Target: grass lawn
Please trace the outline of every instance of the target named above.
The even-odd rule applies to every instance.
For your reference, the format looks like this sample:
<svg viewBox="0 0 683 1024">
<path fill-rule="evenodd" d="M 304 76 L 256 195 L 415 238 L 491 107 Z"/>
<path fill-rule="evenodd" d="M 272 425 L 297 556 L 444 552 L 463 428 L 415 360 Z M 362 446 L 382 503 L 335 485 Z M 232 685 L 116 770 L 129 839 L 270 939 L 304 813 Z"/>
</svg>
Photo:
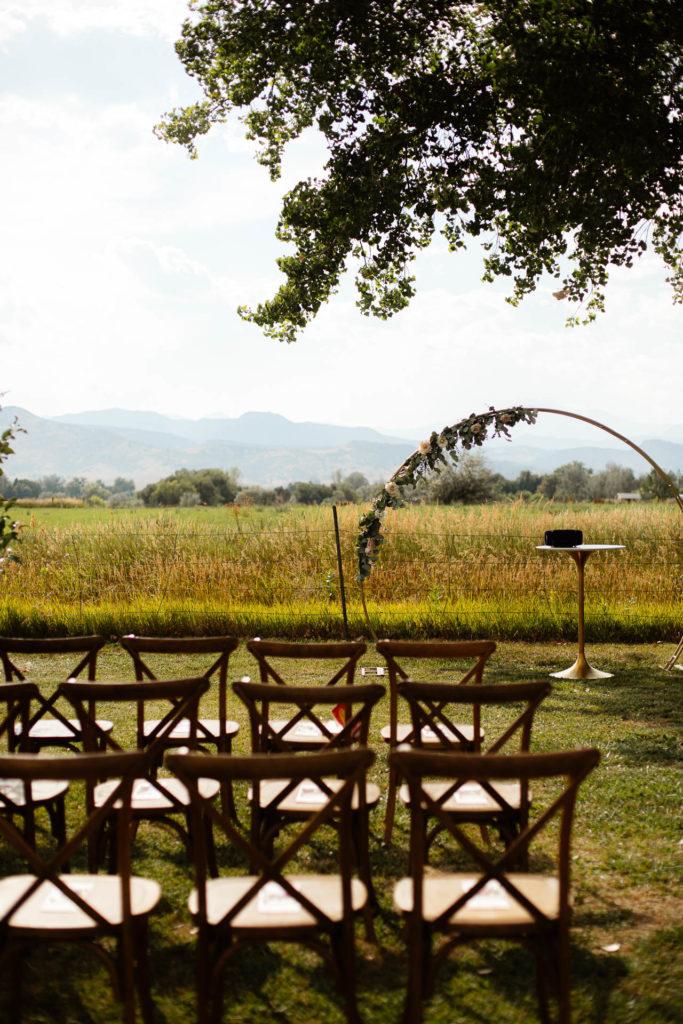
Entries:
<svg viewBox="0 0 683 1024">
<path fill-rule="evenodd" d="M 583 786 L 578 805 L 573 850 L 574 916 L 572 962 L 574 1024 L 658 1024 L 683 1020 L 681 973 L 681 852 L 680 698 L 683 672 L 660 670 L 673 645 L 590 645 L 587 654 L 594 666 L 614 672 L 614 678 L 593 682 L 555 681 L 553 691 L 536 716 L 533 750 L 595 745 L 602 751 L 602 762 Z M 134 870 L 160 880 L 164 894 L 160 910 L 151 920 L 151 961 L 153 992 L 159 1024 L 186 1024 L 195 1020 L 193 929 L 185 907 L 193 876 L 177 837 L 158 828 L 142 825 L 134 849 Z M 265 1024 L 344 1021 L 344 1014 L 326 967 L 310 952 L 274 945 L 255 948 L 234 960 L 226 973 L 225 1021 Z M 459 951 L 438 975 L 435 996 L 425 1005 L 424 1024 L 524 1024 L 538 1020 L 531 956 L 514 944 L 488 942 Z M 406 870 L 407 814 L 399 805 L 392 849 L 381 847 L 383 804 L 372 817 L 371 857 L 379 904 L 376 920 L 379 946 L 366 943 L 360 921 L 357 932 L 359 1006 L 367 1024 L 399 1021 L 404 990 L 406 959 L 399 920 L 392 907 L 392 885 Z M 24 1020 L 30 1024 L 105 1024 L 121 1020 L 104 971 L 95 959 L 75 949 L 35 950 L 26 958 Z M 489 683 L 542 678 L 572 663 L 576 651 L 573 643 L 541 644 L 501 642 L 484 675 Z M 72 666 L 19 658 L 28 679 L 50 686 Z M 99 678 L 131 678 L 128 658 L 112 645 L 101 654 Z M 375 780 L 386 779 L 386 761 L 378 731 L 388 720 L 388 706 L 380 704 L 374 716 Z M 256 674 L 253 660 L 241 646 L 231 660 L 231 678 Z M 234 698 L 229 713 L 242 722 L 235 750 L 247 752 L 248 738 L 245 717 Z M 198 661 L 178 658 L 173 676 L 197 674 Z M 0 1020 L 6 1019 L 7 971 L 0 973 Z M 311 663 L 300 662 L 300 680 L 314 682 Z M 219 860 L 232 864 L 233 851 L 219 844 Z M 430 678 L 447 680 L 445 667 L 436 665 Z M 78 814 L 81 795 L 73 793 L 69 813 Z M 361 664 L 380 664 L 371 647 Z M 10 869 L 0 845 L 0 873 Z M 131 735 L 132 716 L 117 727 Z M 246 805 L 242 797 L 239 811 L 246 822 Z"/>
</svg>

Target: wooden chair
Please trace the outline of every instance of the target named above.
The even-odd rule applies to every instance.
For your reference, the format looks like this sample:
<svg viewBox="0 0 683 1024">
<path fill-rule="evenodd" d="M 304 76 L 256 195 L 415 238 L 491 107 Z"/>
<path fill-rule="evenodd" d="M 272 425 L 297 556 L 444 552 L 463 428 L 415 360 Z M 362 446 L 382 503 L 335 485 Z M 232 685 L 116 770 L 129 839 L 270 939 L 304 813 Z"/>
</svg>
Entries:
<svg viewBox="0 0 683 1024">
<path fill-rule="evenodd" d="M 167 825 L 179 835 L 191 857 L 193 839 L 189 817 L 189 797 L 186 789 L 177 779 L 158 776 L 157 766 L 170 737 L 181 722 L 189 721 L 185 739 L 186 747 L 197 748 L 197 721 L 199 701 L 210 685 L 205 677 L 166 681 L 96 683 L 69 681 L 60 685 L 59 692 L 76 711 L 81 729 L 85 751 L 90 752 L 103 748 L 121 752 L 123 748 L 113 733 L 102 733 L 91 707 L 106 704 L 112 707 L 143 705 L 143 710 L 154 713 L 152 706 L 160 703 L 167 708 L 165 715 L 157 720 L 153 730 L 144 729 L 136 735 L 138 744 L 143 743 L 144 769 L 133 785 L 131 812 L 134 830 L 141 821 L 150 821 Z M 105 821 L 95 843 L 91 844 L 91 871 L 101 863 L 107 844 L 111 855 L 116 848 L 116 838 L 112 830 L 115 819 Z M 89 815 L 108 801 L 114 782 L 104 782 L 86 788 L 86 805 Z M 208 780 L 202 789 L 206 798 L 212 800 L 217 796 L 218 787 Z"/>
<path fill-rule="evenodd" d="M 464 706 L 471 707 L 475 701 L 478 716 L 482 707 L 497 710 L 507 707 L 513 711 L 497 729 L 490 720 L 486 722 L 487 744 L 486 754 L 527 753 L 529 749 L 534 714 L 552 688 L 548 680 L 518 684 L 481 685 L 477 686 L 399 682 L 397 688 L 398 696 L 407 701 L 412 721 L 412 743 L 417 749 L 436 750 L 468 749 L 455 718 Z M 529 792 L 517 781 L 483 787 L 470 781 L 455 787 L 440 809 L 460 822 L 469 821 L 496 828 L 504 843 L 509 846 L 528 821 Z M 451 783 L 425 781 L 424 785 L 435 800 Z M 410 806 L 409 786 L 403 785 L 399 791 L 399 798 L 406 806 Z M 427 848 L 442 829 L 438 822 L 427 834 Z"/>
<path fill-rule="evenodd" d="M 42 655 L 53 657 L 64 655 L 81 655 L 80 660 L 62 678 L 76 678 L 87 669 L 87 678 L 92 681 L 96 679 L 97 658 L 100 650 L 107 642 L 105 637 L 98 635 L 88 636 L 32 639 L 0 637 L 0 653 L 6 682 L 25 680 L 25 674 L 13 659 L 18 655 Z M 64 716 L 57 705 L 58 695 L 56 689 L 48 699 L 37 693 L 38 710 L 31 716 L 29 723 L 29 749 L 37 753 L 44 747 L 63 747 L 77 752 L 81 746 L 81 738 L 77 721 Z M 99 724 L 103 731 L 113 728 L 112 723 L 102 720 Z M 12 735 L 11 749 L 16 749 L 16 741 Z"/>
<path fill-rule="evenodd" d="M 59 842 L 63 842 L 65 837 L 65 798 L 69 785 L 65 780 L 36 781 L 29 785 L 14 777 L 0 777 L 0 814 L 12 821 L 16 816 L 22 820 L 24 836 L 29 845 L 35 846 L 35 813 L 38 808 L 45 808 L 49 816 L 52 833 Z M 0 741 L 5 736 L 9 751 L 27 752 L 28 747 L 29 723 L 31 716 L 31 702 L 40 700 L 40 692 L 35 684 L 27 682 L 7 683 L 0 688 L 0 711 Z"/>
<path fill-rule="evenodd" d="M 62 780 L 93 785 L 98 778 L 113 779 L 107 800 L 95 808 L 55 852 L 53 845 L 43 854 L 35 851 L 13 824 L 0 816 L 0 836 L 27 864 L 29 873 L 0 878 L 0 968 L 12 971 L 10 1018 L 17 1023 L 21 1018 L 22 963 L 36 943 L 70 941 L 92 950 L 107 967 L 116 999 L 122 1000 L 124 1024 L 135 1024 L 135 984 L 136 980 L 144 1022 L 152 1024 L 152 1009 L 147 962 L 147 919 L 159 902 L 162 890 L 156 881 L 131 876 L 129 839 L 131 789 L 144 766 L 145 755 L 138 753 L 79 755 L 72 757 L 12 754 L 0 756 L 0 775 L 18 778 L 26 788 Z M 64 873 L 65 863 L 74 860 L 108 815 L 118 820 L 117 875 Z M 114 954 L 100 940 L 114 938 L 116 944 Z"/>
<path fill-rule="evenodd" d="M 471 663 L 465 672 L 453 666 L 458 676 L 452 680 L 452 685 L 481 684 L 485 665 L 497 647 L 495 641 L 435 641 L 421 642 L 381 640 L 375 647 L 387 662 L 389 678 L 390 721 L 381 731 L 383 741 L 389 744 L 390 752 L 400 744 L 413 742 L 412 725 L 398 722 L 398 683 L 410 679 L 410 672 L 399 662 L 409 659 L 424 661 L 466 661 Z M 391 766 L 389 772 L 384 834 L 384 843 L 390 846 L 394 821 L 398 780 Z M 459 741 L 465 749 L 476 750 L 481 739 L 478 712 L 475 704 L 472 721 L 458 726 Z"/>
<path fill-rule="evenodd" d="M 570 1024 L 569 940 L 570 907 L 570 838 L 577 788 L 599 761 L 599 751 L 591 749 L 542 754 L 480 755 L 410 749 L 392 752 L 390 758 L 409 788 L 411 813 L 410 874 L 394 886 L 394 905 L 405 920 L 409 960 L 404 1022 L 414 1024 L 420 1020 L 423 999 L 431 993 L 438 968 L 453 948 L 463 942 L 488 937 L 517 940 L 535 950 L 540 1014 L 544 1022 L 548 1022 L 547 981 L 553 977 L 559 1003 L 559 1024 Z M 542 799 L 534 799 L 534 813 L 502 854 L 492 852 L 483 839 L 477 843 L 446 808 L 457 787 L 474 782 L 487 790 L 494 800 L 501 785 L 519 780 L 525 789 L 531 781 L 542 782 Z M 428 829 L 435 818 L 454 841 L 456 853 L 465 854 L 473 865 L 471 871 L 453 870 L 425 871 Z M 522 860 L 532 863 L 534 840 L 557 817 L 555 867 L 547 870 L 548 846 L 545 842 L 538 861 L 545 866 L 542 873 L 517 871 L 513 867 Z M 438 794 L 423 780 L 439 777 L 447 785 Z M 447 939 L 438 951 L 432 952 L 433 935 L 444 934 Z"/>
<path fill-rule="evenodd" d="M 138 681 L 159 679 L 152 667 L 159 671 L 160 664 L 167 668 L 169 660 L 188 655 L 208 656 L 210 660 L 201 676 L 217 682 L 218 718 L 199 718 L 197 722 L 197 737 L 199 749 L 214 750 L 219 753 L 231 753 L 232 742 L 239 730 L 238 722 L 227 718 L 227 675 L 230 656 L 238 646 L 239 639 L 229 636 L 165 638 L 128 635 L 120 638 L 120 644 L 133 660 L 135 676 Z M 185 720 L 178 724 L 165 742 L 165 748 L 184 746 L 187 741 L 189 725 Z M 153 732 L 157 723 L 153 720 L 145 721 L 142 705 L 138 705 L 138 719 L 139 745 L 143 746 L 145 742 L 143 731 Z M 232 793 L 228 786 L 221 794 L 223 808 L 234 816 L 236 812 Z M 170 678 L 177 673 L 164 671 L 161 678 Z M 160 765 L 164 750 L 159 746 Z"/>
<path fill-rule="evenodd" d="M 385 692 L 381 684 L 327 687 L 267 685 L 243 680 L 233 684 L 234 691 L 246 706 L 250 722 L 252 754 L 291 753 L 301 749 L 302 738 L 319 752 L 362 746 L 367 747 L 371 712 Z M 312 815 L 326 799 L 326 794 L 307 781 L 282 798 L 282 791 L 289 786 L 288 780 L 261 780 L 257 794 L 251 794 L 251 840 L 265 848 L 272 848 L 273 840 L 285 823 L 304 820 Z M 381 794 L 379 786 L 368 781 L 360 792 L 354 794 L 351 821 L 352 833 L 360 877 L 374 899 L 369 856 L 369 811 L 378 805 Z M 367 937 L 374 941 L 374 931 L 370 909 L 367 905 L 365 920 Z M 273 709 L 286 707 L 289 713 L 286 717 L 269 718 Z M 340 785 L 338 780 L 326 779 L 329 788 Z M 337 717 L 327 718 L 326 711 L 331 708 Z"/>
<path fill-rule="evenodd" d="M 247 650 L 257 659 L 261 683 L 289 685 L 290 681 L 283 676 L 284 668 L 279 662 L 284 662 L 289 670 L 288 675 L 296 673 L 296 662 L 303 659 L 318 661 L 324 663 L 334 662 L 334 672 L 326 679 L 321 678 L 317 685 L 335 685 L 343 680 L 347 686 L 353 683 L 357 663 L 368 648 L 363 642 L 317 643 L 303 642 L 287 642 L 265 641 L 257 637 L 246 643 Z M 298 682 L 295 677 L 294 684 Z"/>
<path fill-rule="evenodd" d="M 366 748 L 351 750 L 331 750 L 324 753 L 255 755 L 244 757 L 216 756 L 208 759 L 196 754 L 167 754 L 166 763 L 189 788 L 195 817 L 193 826 L 199 838 L 195 854 L 196 887 L 190 896 L 189 907 L 198 929 L 198 1024 L 219 1023 L 222 1009 L 222 974 L 225 963 L 248 943 L 283 940 L 302 942 L 322 955 L 336 978 L 344 1001 L 347 1019 L 353 1024 L 360 1024 L 356 1000 L 354 936 L 354 916 L 364 908 L 368 894 L 362 880 L 352 877 L 351 813 L 354 794 L 363 790 L 367 770 L 374 761 L 374 753 Z M 205 775 L 216 780 L 245 781 L 256 792 L 264 780 L 281 780 L 284 784 L 274 801 L 283 802 L 303 783 L 315 785 L 326 794 L 323 803 L 300 824 L 294 836 L 289 829 L 271 851 L 243 834 L 227 815 L 223 815 L 200 794 L 199 781 Z M 236 852 L 245 857 L 247 874 L 237 876 L 231 866 L 230 875 L 208 880 L 201 819 L 207 817 L 223 831 Z M 301 849 L 308 849 L 320 827 L 334 818 L 338 825 L 338 870 L 334 873 L 312 873 L 308 860 L 301 874 L 294 859 Z M 340 783 L 332 788 L 326 780 L 334 776 Z M 319 940 L 327 936 L 328 946 Z"/>
</svg>

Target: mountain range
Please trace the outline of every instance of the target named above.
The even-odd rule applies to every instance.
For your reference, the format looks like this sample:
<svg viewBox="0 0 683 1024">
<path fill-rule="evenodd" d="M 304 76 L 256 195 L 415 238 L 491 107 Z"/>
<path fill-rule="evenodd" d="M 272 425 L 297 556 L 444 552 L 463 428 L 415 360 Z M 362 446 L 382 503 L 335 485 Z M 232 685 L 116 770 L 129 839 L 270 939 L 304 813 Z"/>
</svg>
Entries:
<svg viewBox="0 0 683 1024">
<path fill-rule="evenodd" d="M 196 420 L 169 417 L 153 412 L 114 409 L 70 414 L 48 418 L 36 416 L 25 409 L 9 406 L 0 410 L 0 430 L 17 420 L 22 430 L 15 435 L 14 451 L 4 468 L 9 477 L 36 479 L 53 473 L 69 479 L 76 476 L 112 482 L 119 476 L 133 479 L 137 488 L 165 477 L 179 468 L 239 468 L 241 483 L 273 486 L 299 480 L 329 481 L 337 469 L 344 475 L 358 470 L 371 481 L 388 477 L 415 448 L 420 438 L 408 439 L 381 433 L 368 427 L 349 427 L 310 422 L 293 422 L 278 414 L 251 412 L 236 418 L 207 418 Z M 543 474 L 576 459 L 597 472 L 611 462 L 630 467 L 638 474 L 648 471 L 648 465 L 634 450 L 616 441 L 606 446 L 581 445 L 539 438 L 539 447 L 494 438 L 481 449 L 491 469 L 513 479 L 524 469 Z M 666 470 L 683 471 L 683 443 L 655 438 L 639 440 L 642 448 Z M 677 428 L 669 436 L 682 436 Z"/>
</svg>

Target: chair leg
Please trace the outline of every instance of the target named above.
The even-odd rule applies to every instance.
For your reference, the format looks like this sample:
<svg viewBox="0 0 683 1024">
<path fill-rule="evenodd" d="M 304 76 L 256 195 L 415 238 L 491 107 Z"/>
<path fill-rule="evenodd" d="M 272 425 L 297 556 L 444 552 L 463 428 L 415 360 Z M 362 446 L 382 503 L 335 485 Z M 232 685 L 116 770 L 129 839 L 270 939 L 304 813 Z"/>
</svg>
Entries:
<svg viewBox="0 0 683 1024">
<path fill-rule="evenodd" d="M 360 877 L 366 887 L 368 894 L 368 898 L 363 909 L 363 916 L 366 938 L 368 942 L 376 943 L 377 939 L 374 927 L 372 908 L 377 905 L 376 895 L 373 884 L 369 856 L 369 813 L 367 807 L 363 815 L 359 812 L 354 813 L 352 817 L 352 829 L 355 852 Z"/>
<path fill-rule="evenodd" d="M 558 1016 L 559 1024 L 570 1024 L 571 1008 L 570 956 L 569 930 L 566 926 L 560 930 L 557 942 L 558 955 L 557 959 L 558 971 L 558 997 L 559 1009 Z"/>
<path fill-rule="evenodd" d="M 385 813 L 384 839 L 384 843 L 387 847 L 391 845 L 392 832 L 395 814 L 397 779 L 395 770 L 390 767 L 389 771 L 387 801 Z"/>
<path fill-rule="evenodd" d="M 408 976 L 402 1023 L 407 1024 L 419 1024 L 422 1016 L 422 1005 L 425 994 L 431 949 L 431 934 L 424 922 L 407 922 L 406 937 L 408 949 Z"/>
<path fill-rule="evenodd" d="M 22 1012 L 23 965 L 24 955 L 24 950 L 20 948 L 19 953 L 10 960 L 12 978 L 11 976 L 10 1001 L 9 1011 L 10 1015 L 8 1024 L 21 1024 Z"/>
<path fill-rule="evenodd" d="M 144 1024 L 153 1024 L 154 1018 L 154 1005 L 151 997 L 148 946 L 148 923 L 146 918 L 134 921 L 134 946 L 136 965 L 137 986 L 142 1016 Z"/>
<path fill-rule="evenodd" d="M 351 919 L 342 923 L 338 931 L 331 936 L 334 957 L 338 966 L 342 992 L 348 1024 L 362 1024 L 357 1003 L 355 950 L 353 920 Z"/>
</svg>

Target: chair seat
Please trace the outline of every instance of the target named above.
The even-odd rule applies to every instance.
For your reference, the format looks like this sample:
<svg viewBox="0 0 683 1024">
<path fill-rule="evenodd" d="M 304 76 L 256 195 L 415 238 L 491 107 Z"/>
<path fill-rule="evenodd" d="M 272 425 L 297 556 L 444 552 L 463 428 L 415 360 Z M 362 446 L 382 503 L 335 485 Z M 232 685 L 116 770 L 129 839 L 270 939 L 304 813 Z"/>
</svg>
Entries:
<svg viewBox="0 0 683 1024">
<path fill-rule="evenodd" d="M 170 798 L 163 795 L 154 784 L 146 779 L 136 779 L 133 786 L 131 806 L 134 816 L 137 811 L 146 815 L 153 811 L 167 812 L 175 806 Z M 183 807 L 189 806 L 190 800 L 188 791 L 184 784 L 177 779 L 162 777 L 157 781 L 176 798 Z M 110 780 L 96 786 L 94 790 L 94 807 L 102 806 L 119 783 L 115 780 Z M 199 790 L 202 797 L 206 799 L 213 799 L 218 793 L 220 788 L 219 783 L 213 780 L 199 779 Z"/>
<path fill-rule="evenodd" d="M 481 813 L 483 814 L 504 813 L 504 809 L 495 800 L 478 782 L 466 782 L 440 806 L 443 811 L 453 814 L 461 813 L 465 816 Z M 490 783 L 492 789 L 499 793 L 512 809 L 519 810 L 521 803 L 521 792 L 519 783 Z M 431 799 L 438 800 L 452 786 L 451 782 L 423 782 L 422 789 Z M 405 806 L 410 807 L 409 787 L 403 784 L 399 791 L 399 798 Z"/>
<path fill-rule="evenodd" d="M 489 929 L 494 922 L 504 928 L 523 928 L 535 923 L 532 914 L 498 883 L 491 879 L 473 899 L 448 918 L 448 926 L 476 930 L 477 926 Z M 473 874 L 439 874 L 425 876 L 423 891 L 423 918 L 429 922 L 435 921 L 439 916 L 477 881 L 480 876 Z M 557 876 L 511 873 L 506 876 L 514 886 L 549 918 L 553 920 L 558 918 L 560 901 L 559 882 Z M 399 913 L 406 914 L 413 910 L 413 880 L 406 876 L 397 882 L 393 891 L 394 904 Z"/>
<path fill-rule="evenodd" d="M 31 796 L 34 804 L 44 804 L 63 797 L 68 790 L 69 786 L 68 782 L 55 780 L 39 780 L 31 783 Z M 0 780 L 0 794 L 5 796 L 17 807 L 23 807 L 25 803 L 24 787 L 20 780 L 6 778 Z M 7 808 L 0 801 L 0 813 Z"/>
<path fill-rule="evenodd" d="M 100 926 L 64 894 L 52 882 L 46 881 L 10 916 L 8 928 L 26 933 L 48 934 L 52 931 L 82 933 L 102 931 Z M 110 875 L 82 875 L 70 874 L 59 876 L 62 881 L 96 909 L 112 928 L 120 925 L 123 919 L 121 903 L 121 886 L 119 877 Z M 149 915 L 161 898 L 161 886 L 155 881 L 134 876 L 131 880 L 131 907 L 133 916 Z M 34 875 L 13 875 L 0 880 L 0 918 L 36 879 Z"/>
<path fill-rule="evenodd" d="M 398 723 L 396 743 L 402 743 L 411 741 L 413 730 L 412 724 Z M 423 745 L 441 745 L 441 741 L 431 727 L 427 726 L 421 730 L 421 740 Z M 468 743 L 474 743 L 474 729 L 472 724 L 462 724 L 458 723 L 456 727 Z M 451 746 L 454 750 L 462 742 L 454 731 L 449 730 L 444 726 L 441 731 L 446 739 L 452 738 Z M 387 725 L 381 729 L 381 737 L 384 742 L 391 742 L 391 727 Z M 484 739 L 484 730 L 480 729 L 480 739 Z"/>
<path fill-rule="evenodd" d="M 81 735 L 81 728 L 78 719 L 68 719 L 69 727 L 57 719 L 44 717 L 35 722 L 29 729 L 29 739 L 38 739 L 44 742 L 51 740 L 59 742 L 78 740 Z M 113 729 L 113 722 L 97 718 L 96 722 L 99 729 L 103 732 L 110 733 Z M 15 736 L 19 737 L 21 733 L 21 725 L 16 725 L 15 730 Z"/>
<path fill-rule="evenodd" d="M 317 924 L 314 916 L 306 909 L 297 905 L 295 900 L 277 883 L 267 883 L 261 895 L 256 895 L 239 911 L 231 925 L 235 929 L 256 930 L 281 926 L 288 929 L 300 927 L 306 929 Z M 343 915 L 342 882 L 340 875 L 286 875 L 287 880 L 328 918 L 336 922 L 341 921 Z M 210 926 L 218 926 L 232 908 L 257 881 L 257 876 L 215 878 L 207 880 L 207 921 Z M 354 878 L 351 882 L 351 901 L 353 912 L 360 911 L 367 903 L 367 889 L 363 882 Z M 198 912 L 197 892 L 193 889 L 188 900 L 189 911 L 194 918 Z"/>
<path fill-rule="evenodd" d="M 221 736 L 220 725 L 220 719 L 198 719 L 197 738 L 199 743 L 207 739 L 205 733 L 209 733 L 212 740 L 216 743 Z M 166 740 L 188 740 L 190 735 L 190 723 L 188 719 L 183 719 L 173 728 Z M 224 730 L 223 735 L 227 738 L 232 738 L 239 732 L 239 723 L 227 719 L 224 723 Z M 151 719 L 144 722 L 144 736 L 148 737 L 158 726 L 160 720 Z"/>
<path fill-rule="evenodd" d="M 306 780 L 298 785 L 291 793 L 277 804 L 278 813 L 297 815 L 312 813 L 327 802 L 328 797 L 314 782 Z M 260 806 L 266 806 L 272 801 L 284 790 L 289 783 L 285 780 L 263 780 L 259 786 Z M 370 808 L 376 806 L 380 799 L 381 793 L 379 786 L 373 783 L 366 783 L 366 806 Z M 342 780 L 331 778 L 325 778 L 325 782 L 332 791 L 338 791 L 343 785 Z M 356 788 L 352 797 L 352 810 L 358 810 L 359 804 L 358 792 Z M 251 801 L 254 796 L 251 789 L 247 797 Z"/>
<path fill-rule="evenodd" d="M 280 738 L 290 745 L 303 747 L 324 746 L 330 742 L 329 738 L 314 722 L 307 720 L 300 720 Z M 343 727 L 335 718 L 325 720 L 324 724 L 326 729 L 333 735 L 340 733 Z M 274 719 L 269 721 L 269 726 L 279 734 L 286 728 L 288 719 Z"/>
</svg>

